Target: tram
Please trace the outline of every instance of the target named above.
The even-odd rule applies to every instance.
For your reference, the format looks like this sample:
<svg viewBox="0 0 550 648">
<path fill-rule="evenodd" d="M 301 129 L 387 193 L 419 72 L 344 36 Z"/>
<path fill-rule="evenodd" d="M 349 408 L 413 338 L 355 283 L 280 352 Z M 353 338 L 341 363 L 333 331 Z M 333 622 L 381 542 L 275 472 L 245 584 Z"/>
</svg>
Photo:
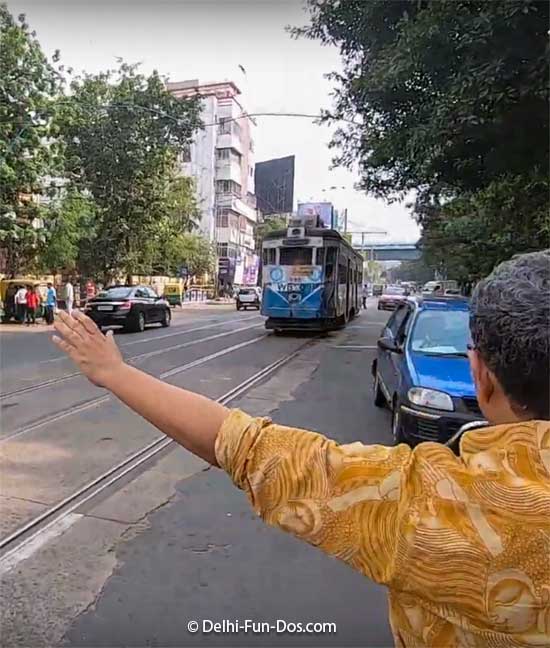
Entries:
<svg viewBox="0 0 550 648">
<path fill-rule="evenodd" d="M 321 227 L 318 220 L 313 227 L 301 221 L 293 221 L 287 230 L 275 231 L 265 235 L 262 247 L 262 314 L 267 317 L 266 328 L 277 331 L 290 330 L 305 330 L 326 331 L 343 327 L 359 313 L 362 279 L 363 258 L 338 231 Z"/>
</svg>

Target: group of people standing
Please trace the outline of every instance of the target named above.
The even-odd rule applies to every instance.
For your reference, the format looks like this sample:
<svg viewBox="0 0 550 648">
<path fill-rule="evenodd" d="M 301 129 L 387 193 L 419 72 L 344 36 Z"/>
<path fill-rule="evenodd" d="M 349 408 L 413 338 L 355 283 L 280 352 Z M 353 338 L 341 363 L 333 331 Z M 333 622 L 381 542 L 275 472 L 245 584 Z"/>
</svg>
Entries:
<svg viewBox="0 0 550 648">
<path fill-rule="evenodd" d="M 18 289 L 15 295 L 15 309 L 16 319 L 21 323 L 26 323 L 27 325 L 36 324 L 37 316 L 42 306 L 43 312 L 43 316 L 46 324 L 51 325 L 54 321 L 54 316 L 58 303 L 57 291 L 51 282 L 48 282 L 45 297 L 42 294 L 38 285 L 32 289 L 22 286 Z M 65 308 L 69 313 L 73 310 L 74 302 L 74 288 L 70 280 L 65 286 Z"/>
</svg>

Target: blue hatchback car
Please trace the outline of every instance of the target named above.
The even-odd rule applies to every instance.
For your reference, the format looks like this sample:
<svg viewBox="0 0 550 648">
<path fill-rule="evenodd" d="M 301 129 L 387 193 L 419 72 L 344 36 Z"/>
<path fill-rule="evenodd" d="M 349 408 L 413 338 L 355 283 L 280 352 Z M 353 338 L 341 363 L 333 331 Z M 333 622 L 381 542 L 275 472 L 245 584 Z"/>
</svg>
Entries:
<svg viewBox="0 0 550 648">
<path fill-rule="evenodd" d="M 392 315 L 383 329 L 378 344 L 377 356 L 372 367 L 374 382 L 374 401 L 377 406 L 389 406 L 392 413 L 392 431 L 395 443 L 405 442 L 414 445 L 422 441 L 446 442 L 466 423 L 483 420 L 477 401 L 467 354 L 467 344 L 469 340 L 469 318 L 468 301 L 461 297 L 410 297 Z"/>
</svg>

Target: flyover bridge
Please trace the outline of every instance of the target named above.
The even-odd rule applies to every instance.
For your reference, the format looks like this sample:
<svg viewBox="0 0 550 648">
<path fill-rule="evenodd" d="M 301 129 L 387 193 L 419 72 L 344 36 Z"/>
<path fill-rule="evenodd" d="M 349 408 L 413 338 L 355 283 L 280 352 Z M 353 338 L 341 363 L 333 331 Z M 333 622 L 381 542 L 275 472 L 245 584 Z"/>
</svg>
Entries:
<svg viewBox="0 0 550 648">
<path fill-rule="evenodd" d="M 367 260 L 386 261 L 410 261 L 419 259 L 421 256 L 421 252 L 416 243 L 372 243 L 364 241 L 364 244 L 354 242 L 353 246 L 357 251 L 362 252 Z"/>
</svg>

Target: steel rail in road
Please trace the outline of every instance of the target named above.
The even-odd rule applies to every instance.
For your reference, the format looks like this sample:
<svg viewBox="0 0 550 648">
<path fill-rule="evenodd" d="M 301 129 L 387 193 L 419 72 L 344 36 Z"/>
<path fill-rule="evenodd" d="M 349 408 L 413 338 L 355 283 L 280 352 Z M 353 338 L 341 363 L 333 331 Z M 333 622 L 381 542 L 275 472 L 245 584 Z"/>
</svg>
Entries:
<svg viewBox="0 0 550 648">
<path fill-rule="evenodd" d="M 74 404 L 49 416 L 44 417 L 33 423 L 28 424 L 0 438 L 0 444 L 21 436 L 39 428 L 77 414 L 108 401 L 111 397 L 107 393 L 106 395 L 86 400 L 80 403 Z M 190 369 L 259 341 L 265 338 L 269 334 L 264 334 L 254 338 L 210 354 L 163 372 L 158 377 L 162 380 Z"/>
<path fill-rule="evenodd" d="M 139 354 L 124 359 L 130 363 L 167 352 L 172 351 L 215 339 L 224 336 L 258 327 L 261 324 L 256 324 L 249 326 L 229 330 L 213 336 L 209 336 L 177 345 L 174 345 L 153 351 Z M 0 393 L 0 401 L 9 397 L 32 392 L 81 376 L 82 372 L 74 372 L 30 385 L 8 392 Z M 175 332 L 162 336 L 158 336 L 144 342 L 149 342 L 153 340 L 179 335 L 184 335 L 193 332 L 210 328 L 214 328 L 227 323 L 227 321 L 186 330 L 179 332 Z M 230 321 L 239 321 L 259 318 L 261 316 L 254 316 Z M 138 341 L 134 341 L 120 347 L 128 346 Z"/>
<path fill-rule="evenodd" d="M 119 480 L 142 465 L 169 446 L 177 442 L 163 435 L 148 444 L 127 458 L 115 465 L 93 480 L 31 520 L 17 530 L 0 540 L 0 550 L 5 550 L 0 559 L 0 574 L 4 572 L 6 567 L 9 563 L 10 557 L 24 545 L 30 543 L 52 526 Z M 216 400 L 220 404 L 227 405 L 294 358 L 308 346 L 312 345 L 319 337 L 307 341 L 294 350 L 263 368 Z M 34 529 L 34 534 L 27 535 Z"/>
</svg>

